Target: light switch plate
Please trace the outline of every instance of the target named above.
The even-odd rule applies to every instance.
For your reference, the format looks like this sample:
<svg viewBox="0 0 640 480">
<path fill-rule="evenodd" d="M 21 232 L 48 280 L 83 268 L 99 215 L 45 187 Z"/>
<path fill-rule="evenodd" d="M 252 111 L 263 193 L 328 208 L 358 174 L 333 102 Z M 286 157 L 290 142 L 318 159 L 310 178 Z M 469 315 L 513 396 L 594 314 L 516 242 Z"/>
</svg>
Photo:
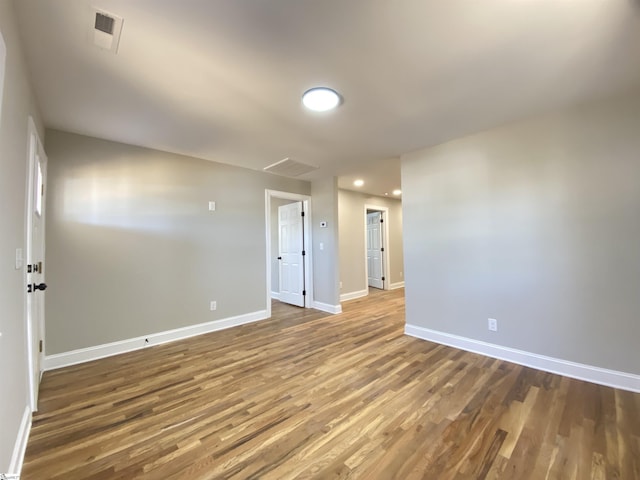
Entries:
<svg viewBox="0 0 640 480">
<path fill-rule="evenodd" d="M 208 207 L 209 211 L 215 211 L 216 209 L 216 202 L 214 201 L 209 201 L 208 203 Z"/>
<path fill-rule="evenodd" d="M 22 268 L 24 263 L 23 252 L 22 248 L 18 248 L 16 249 L 15 260 L 15 269 L 17 270 Z"/>
</svg>

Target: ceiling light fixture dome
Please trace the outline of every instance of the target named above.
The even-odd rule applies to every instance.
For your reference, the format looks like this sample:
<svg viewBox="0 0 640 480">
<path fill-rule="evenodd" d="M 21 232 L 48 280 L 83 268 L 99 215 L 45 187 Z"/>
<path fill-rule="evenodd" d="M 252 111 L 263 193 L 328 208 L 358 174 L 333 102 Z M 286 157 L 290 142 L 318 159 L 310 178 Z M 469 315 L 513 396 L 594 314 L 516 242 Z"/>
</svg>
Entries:
<svg viewBox="0 0 640 480">
<path fill-rule="evenodd" d="M 356 179 L 353 183 L 354 186 L 359 187 L 360 187 L 364 185 L 364 180 L 360 179 Z"/>
<path fill-rule="evenodd" d="M 402 191 L 400 189 L 396 189 L 392 191 L 393 195 L 397 195 L 395 196 L 401 195 Z"/>
<path fill-rule="evenodd" d="M 317 87 L 307 90 L 302 97 L 302 101 L 305 107 L 313 111 L 322 112 L 331 110 L 337 107 L 340 103 L 340 96 L 336 91 L 327 87 Z"/>
</svg>

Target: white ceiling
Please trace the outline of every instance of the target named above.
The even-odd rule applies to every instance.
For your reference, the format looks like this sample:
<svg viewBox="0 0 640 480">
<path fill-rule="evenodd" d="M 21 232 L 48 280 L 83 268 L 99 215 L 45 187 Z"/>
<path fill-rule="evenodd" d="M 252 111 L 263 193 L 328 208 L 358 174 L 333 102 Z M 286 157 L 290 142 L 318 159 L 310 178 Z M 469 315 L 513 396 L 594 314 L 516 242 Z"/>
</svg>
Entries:
<svg viewBox="0 0 640 480">
<path fill-rule="evenodd" d="M 338 174 L 341 185 L 349 187 L 356 175 L 368 181 L 363 190 L 378 195 L 400 186 L 398 155 L 553 108 L 602 96 L 640 84 L 640 0 L 147 0 L 15 0 L 29 66 L 46 126 L 251 168 L 260 169 L 286 157 L 321 167 L 305 180 Z M 90 41 L 93 22 L 92 6 L 125 18 L 118 55 L 97 49 Z M 319 85 L 332 87 L 342 94 L 344 102 L 335 112 L 316 114 L 303 110 L 300 98 L 305 89 Z"/>
</svg>

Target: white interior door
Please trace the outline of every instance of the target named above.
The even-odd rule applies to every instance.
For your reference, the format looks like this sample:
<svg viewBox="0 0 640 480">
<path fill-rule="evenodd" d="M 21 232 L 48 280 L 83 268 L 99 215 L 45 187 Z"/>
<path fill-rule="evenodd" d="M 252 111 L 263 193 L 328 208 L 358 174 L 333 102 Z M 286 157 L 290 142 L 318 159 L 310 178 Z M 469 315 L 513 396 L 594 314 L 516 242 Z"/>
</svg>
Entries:
<svg viewBox="0 0 640 480">
<path fill-rule="evenodd" d="M 304 261 L 303 252 L 304 248 L 303 213 L 303 202 L 297 202 L 278 207 L 279 254 L 279 278 L 280 300 L 284 302 L 302 307 L 305 307 L 304 294 Z"/>
<path fill-rule="evenodd" d="M 26 257 L 27 305 L 26 314 L 30 368 L 29 370 L 32 410 L 37 410 L 38 390 L 42 371 L 41 367 L 42 363 L 44 335 L 44 292 L 46 288 L 44 267 L 45 245 L 45 204 L 46 156 L 34 125 L 30 118 L 29 131 L 29 170 L 27 198 L 27 240 Z"/>
<path fill-rule="evenodd" d="M 367 256 L 368 278 L 368 285 L 380 289 L 384 288 L 383 267 L 383 252 L 382 237 L 381 212 L 372 212 L 367 214 Z"/>
</svg>

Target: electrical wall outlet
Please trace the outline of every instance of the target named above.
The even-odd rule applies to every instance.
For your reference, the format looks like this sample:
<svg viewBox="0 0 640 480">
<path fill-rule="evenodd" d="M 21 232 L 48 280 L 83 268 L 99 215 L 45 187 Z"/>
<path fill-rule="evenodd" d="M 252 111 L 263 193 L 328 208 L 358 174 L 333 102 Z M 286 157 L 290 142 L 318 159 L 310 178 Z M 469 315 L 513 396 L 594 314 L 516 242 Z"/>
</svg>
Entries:
<svg viewBox="0 0 640 480">
<path fill-rule="evenodd" d="M 211 301 L 210 304 L 210 311 L 215 311 L 217 308 L 217 302 L 215 301 Z"/>
<path fill-rule="evenodd" d="M 488 329 L 491 331 L 497 331 L 498 329 L 497 319 L 493 318 L 488 318 Z"/>
</svg>

